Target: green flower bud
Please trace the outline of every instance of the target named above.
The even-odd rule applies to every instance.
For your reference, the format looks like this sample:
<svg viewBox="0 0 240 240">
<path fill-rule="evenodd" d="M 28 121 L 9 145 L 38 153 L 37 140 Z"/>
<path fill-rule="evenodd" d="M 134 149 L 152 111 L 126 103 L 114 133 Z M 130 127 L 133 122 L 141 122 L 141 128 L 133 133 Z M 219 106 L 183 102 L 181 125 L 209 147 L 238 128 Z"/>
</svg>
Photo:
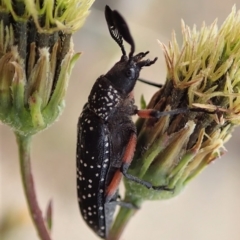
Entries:
<svg viewBox="0 0 240 240">
<path fill-rule="evenodd" d="M 12 3 L 10 0 L 3 0 L 0 4 L 0 107 L 0 120 L 4 123 L 8 124 L 14 131 L 21 135 L 31 135 L 46 128 L 56 120 L 63 110 L 64 106 L 64 100 L 72 68 L 80 54 L 74 54 L 72 38 L 72 34 L 81 27 L 85 19 L 89 13 L 89 9 L 94 0 L 87 1 L 67 0 L 58 1 L 50 0 L 41 1 L 41 4 L 32 0 L 23 0 Z"/>
<path fill-rule="evenodd" d="M 209 27 L 203 25 L 200 31 L 197 31 L 195 26 L 191 31 L 182 21 L 183 44 L 181 48 L 178 44 L 174 33 L 168 46 L 160 43 L 164 53 L 167 67 L 167 76 L 165 84 L 152 98 L 147 108 L 162 111 L 167 111 L 180 108 L 200 108 L 202 112 L 187 111 L 181 114 L 164 116 L 159 119 L 140 119 L 136 122 L 138 137 L 136 151 L 128 173 L 151 183 L 155 186 L 166 186 L 173 191 L 157 191 L 138 184 L 125 178 L 125 201 L 140 206 L 146 200 L 169 199 L 180 193 L 189 182 L 214 160 L 220 157 L 225 151 L 224 145 L 230 138 L 233 130 L 240 122 L 240 12 L 236 13 L 235 6 L 231 13 L 218 31 L 216 21 Z M 109 235 L 109 239 L 119 239 L 120 235 L 136 209 L 121 208 L 117 216 Z M 205 111 L 215 111 L 215 114 L 210 114 Z"/>
<path fill-rule="evenodd" d="M 235 126 L 240 125 L 240 43 L 239 38 L 240 30 L 240 13 L 233 8 L 232 12 L 218 31 L 216 21 L 209 27 L 204 25 L 199 32 L 195 27 L 191 30 L 182 21 L 183 46 L 179 47 L 174 34 L 168 47 L 160 43 L 164 52 L 167 66 L 167 79 L 165 84 L 153 97 L 147 107 L 162 111 L 166 111 L 179 108 L 191 108 L 198 107 L 209 111 L 218 109 L 215 114 L 209 114 L 205 112 L 191 112 L 175 115 L 170 115 L 157 119 L 140 120 L 136 123 L 138 131 L 138 144 L 134 159 L 128 172 L 157 186 L 165 185 L 174 191 L 155 191 L 125 179 L 126 199 L 133 199 L 137 202 L 147 200 L 171 198 L 181 192 L 189 181 L 201 172 L 206 166 L 225 152 L 224 143 L 231 137 L 231 133 Z"/>
</svg>

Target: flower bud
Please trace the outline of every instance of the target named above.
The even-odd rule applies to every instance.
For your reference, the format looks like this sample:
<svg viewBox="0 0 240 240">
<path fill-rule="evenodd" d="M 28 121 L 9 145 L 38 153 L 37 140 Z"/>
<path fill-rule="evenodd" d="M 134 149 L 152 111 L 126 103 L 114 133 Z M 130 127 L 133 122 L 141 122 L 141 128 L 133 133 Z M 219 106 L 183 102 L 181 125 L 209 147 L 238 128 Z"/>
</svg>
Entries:
<svg viewBox="0 0 240 240">
<path fill-rule="evenodd" d="M 64 107 L 64 100 L 68 85 L 69 79 L 73 66 L 80 54 L 74 54 L 72 38 L 72 34 L 81 27 L 85 19 L 89 13 L 89 9 L 94 0 L 89 0 L 81 1 L 73 0 L 53 1 L 55 0 L 42 1 L 41 4 L 32 0 L 22 0 L 20 1 L 2 1 L 0 4 L 0 31 L 1 35 L 0 42 L 0 119 L 20 135 L 31 135 L 39 131 L 44 129 L 53 123 L 61 113 Z"/>
<path fill-rule="evenodd" d="M 186 113 L 165 116 L 158 119 L 139 119 L 136 124 L 138 132 L 138 142 L 133 162 L 129 169 L 129 173 L 151 183 L 155 186 L 166 186 L 173 191 L 155 191 L 125 179 L 126 193 L 126 200 L 138 204 L 145 200 L 163 199 L 170 198 L 180 193 L 188 183 L 204 169 L 210 163 L 225 153 L 224 144 L 230 139 L 233 129 L 240 124 L 240 44 L 239 36 L 240 32 L 240 12 L 236 13 L 235 6 L 231 13 L 218 31 L 216 21 L 209 27 L 203 25 L 199 32 L 195 27 L 191 30 L 182 22 L 183 42 L 182 48 L 178 44 L 174 34 L 168 47 L 160 42 L 164 53 L 167 67 L 167 76 L 166 83 L 152 98 L 147 108 L 162 111 L 167 111 L 180 108 L 186 108 Z"/>
</svg>

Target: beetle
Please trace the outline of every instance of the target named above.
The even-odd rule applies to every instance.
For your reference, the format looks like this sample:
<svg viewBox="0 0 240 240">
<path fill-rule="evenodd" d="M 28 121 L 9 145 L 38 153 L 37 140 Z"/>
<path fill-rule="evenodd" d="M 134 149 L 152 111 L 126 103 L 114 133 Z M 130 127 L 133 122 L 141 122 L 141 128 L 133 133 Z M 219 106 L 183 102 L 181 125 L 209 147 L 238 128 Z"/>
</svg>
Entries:
<svg viewBox="0 0 240 240">
<path fill-rule="evenodd" d="M 105 16 L 110 34 L 122 50 L 122 57 L 106 74 L 99 77 L 94 84 L 88 98 L 88 102 L 84 106 L 78 122 L 77 155 L 77 188 L 79 207 L 84 220 L 91 229 L 100 237 L 106 239 L 112 222 L 113 214 L 118 203 L 118 189 L 122 176 L 147 187 L 157 190 L 171 190 L 164 186 L 152 186 L 152 184 L 127 173 L 130 164 L 133 158 L 137 140 L 136 128 L 132 120 L 132 115 L 137 115 L 144 118 L 158 118 L 165 115 L 186 112 L 186 109 L 178 109 L 167 112 L 161 112 L 151 109 L 139 110 L 134 104 L 133 90 L 142 68 L 150 66 L 156 62 L 157 58 L 150 60 L 142 60 L 150 52 L 141 52 L 135 55 L 135 45 L 127 24 L 123 17 L 115 10 L 111 10 L 109 6 L 105 6 Z M 123 45 L 123 39 L 129 44 L 131 48 L 128 57 Z"/>
</svg>

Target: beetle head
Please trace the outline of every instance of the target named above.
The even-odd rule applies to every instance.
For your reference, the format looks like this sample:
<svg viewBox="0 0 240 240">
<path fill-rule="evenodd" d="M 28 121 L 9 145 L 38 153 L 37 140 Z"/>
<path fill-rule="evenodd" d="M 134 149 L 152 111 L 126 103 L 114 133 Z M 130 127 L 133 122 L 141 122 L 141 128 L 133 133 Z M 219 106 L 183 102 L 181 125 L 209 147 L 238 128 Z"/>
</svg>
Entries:
<svg viewBox="0 0 240 240">
<path fill-rule="evenodd" d="M 128 95 L 132 91 L 139 76 L 141 68 L 145 66 L 149 66 L 155 63 L 157 59 L 152 60 L 146 59 L 148 60 L 141 60 L 150 52 L 142 52 L 134 56 L 135 44 L 127 24 L 123 17 L 115 10 L 113 12 L 108 5 L 105 8 L 105 16 L 108 26 L 110 34 L 120 47 L 122 52 L 122 56 L 119 62 L 117 62 L 109 72 L 105 75 L 108 79 L 118 91 L 125 95 Z M 123 43 L 123 39 L 131 45 L 131 49 L 128 57 L 124 48 Z"/>
</svg>

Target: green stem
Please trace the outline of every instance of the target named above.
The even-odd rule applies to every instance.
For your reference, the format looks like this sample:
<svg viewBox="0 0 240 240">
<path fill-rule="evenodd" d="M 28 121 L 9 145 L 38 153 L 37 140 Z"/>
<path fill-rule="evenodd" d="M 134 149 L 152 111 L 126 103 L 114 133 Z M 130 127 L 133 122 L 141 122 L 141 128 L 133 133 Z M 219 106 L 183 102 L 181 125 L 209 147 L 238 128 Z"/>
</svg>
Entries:
<svg viewBox="0 0 240 240">
<path fill-rule="evenodd" d="M 140 201 L 136 199 L 131 199 L 131 197 L 127 197 L 127 195 L 124 200 L 124 202 L 131 203 L 138 208 L 131 208 L 121 207 L 118 213 L 113 225 L 111 229 L 108 237 L 107 240 L 119 240 L 126 226 L 130 220 L 132 216 L 136 213 L 141 204 L 141 201 Z"/>
<path fill-rule="evenodd" d="M 19 152 L 20 165 L 22 181 L 23 183 L 24 191 L 31 217 L 39 236 L 41 240 L 51 240 L 51 238 L 45 224 L 42 214 L 42 212 L 39 207 L 35 191 L 33 177 L 31 171 L 30 154 L 31 136 L 24 136 L 17 133 L 15 133 L 17 141 Z"/>
</svg>

